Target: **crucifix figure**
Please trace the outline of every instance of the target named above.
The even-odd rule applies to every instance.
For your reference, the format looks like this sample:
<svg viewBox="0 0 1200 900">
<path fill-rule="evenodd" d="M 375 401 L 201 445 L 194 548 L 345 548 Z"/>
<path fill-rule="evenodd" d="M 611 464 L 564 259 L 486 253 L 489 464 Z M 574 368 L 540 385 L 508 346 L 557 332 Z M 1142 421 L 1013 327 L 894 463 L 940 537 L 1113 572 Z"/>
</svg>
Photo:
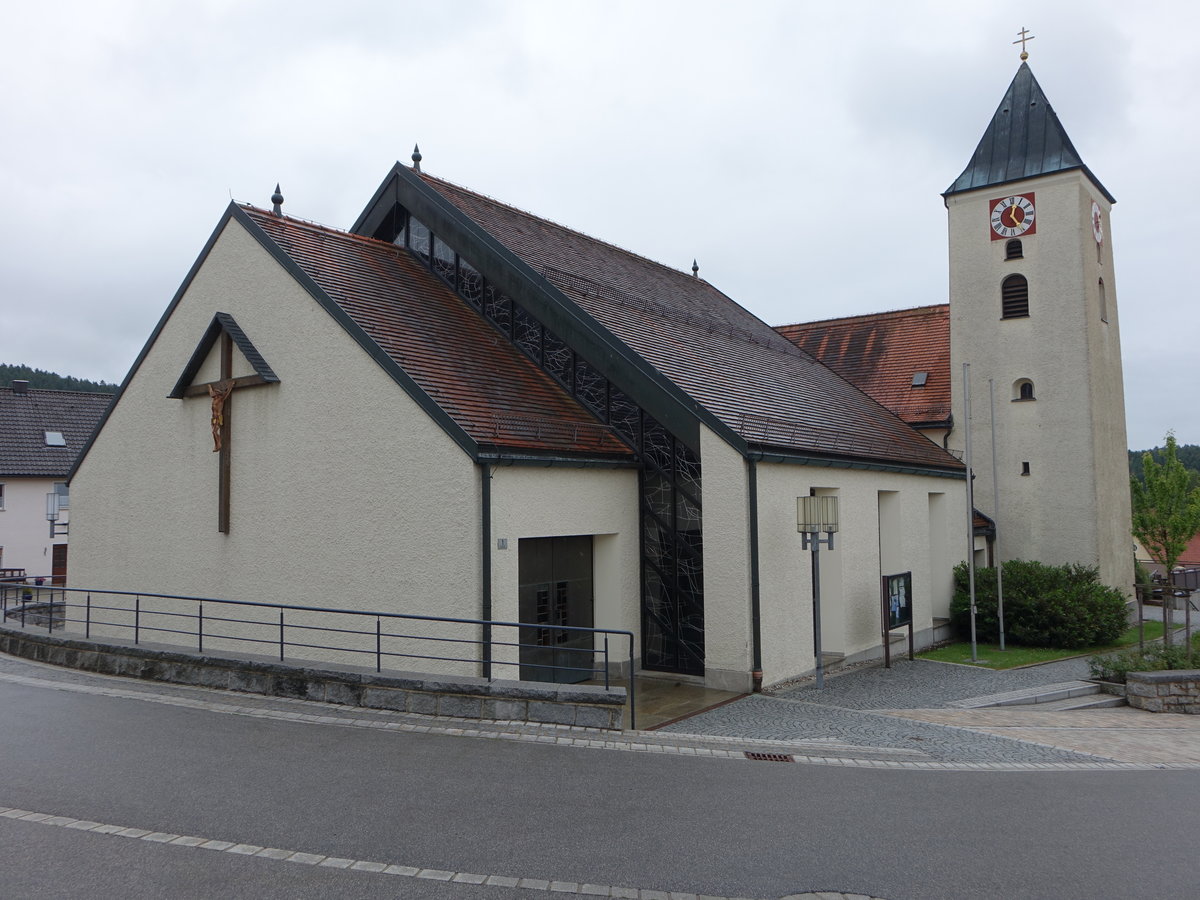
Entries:
<svg viewBox="0 0 1200 900">
<path fill-rule="evenodd" d="M 230 531 L 231 458 L 232 446 L 231 422 L 233 392 L 243 388 L 279 383 L 279 378 L 230 314 L 217 312 L 168 397 L 179 399 L 206 396 L 210 399 L 213 452 L 219 454 L 218 530 L 227 535 Z M 194 379 L 211 355 L 219 340 L 220 345 L 218 378 L 206 383 L 195 383 Z M 233 376 L 233 357 L 235 344 L 244 360 L 253 370 L 253 374 Z"/>
<path fill-rule="evenodd" d="M 221 333 L 220 338 L 220 371 L 218 380 L 201 384 L 190 385 L 183 393 L 189 397 L 208 395 L 211 399 L 212 408 L 211 423 L 214 446 L 212 451 L 219 454 L 218 467 L 218 530 L 227 535 L 230 529 L 231 483 L 231 428 L 232 394 L 238 389 L 268 383 L 261 375 L 251 375 L 234 378 L 232 374 L 233 340 L 228 333 Z"/>
</svg>

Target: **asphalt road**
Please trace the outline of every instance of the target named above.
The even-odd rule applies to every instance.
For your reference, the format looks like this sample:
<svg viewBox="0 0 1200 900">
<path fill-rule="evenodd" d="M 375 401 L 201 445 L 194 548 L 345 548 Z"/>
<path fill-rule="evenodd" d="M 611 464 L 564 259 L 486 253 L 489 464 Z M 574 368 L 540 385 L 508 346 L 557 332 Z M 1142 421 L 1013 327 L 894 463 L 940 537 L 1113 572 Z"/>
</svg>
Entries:
<svg viewBox="0 0 1200 900">
<path fill-rule="evenodd" d="M 1200 866 L 1190 851 L 1200 830 L 1200 771 L 954 772 L 846 768 L 598 750 L 268 719 L 56 689 L 51 685 L 0 682 L 0 806 L 154 832 L 406 867 L 494 876 L 501 884 L 464 884 L 295 862 L 99 833 L 0 816 L 0 898 L 382 897 L 546 900 L 560 894 L 503 885 L 507 878 L 729 897 L 772 898 L 808 891 L 843 891 L 883 898 L 1183 898 L 1197 896 Z"/>
</svg>

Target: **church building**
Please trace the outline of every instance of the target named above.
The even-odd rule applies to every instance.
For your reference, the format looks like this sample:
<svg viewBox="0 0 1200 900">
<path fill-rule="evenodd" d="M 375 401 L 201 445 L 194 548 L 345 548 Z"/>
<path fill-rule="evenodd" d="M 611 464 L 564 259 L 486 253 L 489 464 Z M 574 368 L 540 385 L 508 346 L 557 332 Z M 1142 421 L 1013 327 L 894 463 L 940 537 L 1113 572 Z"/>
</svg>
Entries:
<svg viewBox="0 0 1200 900">
<path fill-rule="evenodd" d="M 882 579 L 907 576 L 917 642 L 929 643 L 949 612 L 952 567 L 968 549 L 966 475 L 955 441 L 961 425 L 943 344 L 925 346 L 930 403 L 897 404 L 788 333 L 775 330 L 692 272 L 672 269 L 421 171 L 418 152 L 411 166 L 395 164 L 349 230 L 332 229 L 284 214 L 278 189 L 271 210 L 231 203 L 139 356 L 73 476 L 72 586 L 531 623 L 537 638 L 509 661 L 531 678 L 569 635 L 555 625 L 626 629 L 636 634 L 636 670 L 738 691 L 810 673 L 815 664 L 813 560 L 797 532 L 797 497 L 828 496 L 840 501 L 834 548 L 820 551 L 820 649 L 826 658 L 849 660 L 880 655 L 883 640 Z M 978 343 L 1047 341 L 1060 351 L 1074 342 L 1034 321 L 1021 334 L 996 331 L 1013 324 L 983 286 L 1006 264 L 1025 279 L 1029 320 L 1063 292 L 1068 275 L 1052 265 L 1067 249 L 1070 199 L 1096 194 L 1088 171 L 1046 167 L 1013 179 L 970 174 L 1006 161 L 979 159 L 949 192 L 953 277 L 949 328 L 976 329 Z M 1015 194 L 1020 238 L 1030 269 L 998 258 L 1014 235 L 976 247 L 970 237 L 993 226 L 974 215 Z M 1037 385 L 1035 414 L 1055 404 L 1054 377 L 1089 354 L 1041 369 L 1041 344 L 1009 353 L 1017 375 Z M 1047 422 L 1043 448 L 1028 461 L 1049 468 L 1060 426 Z M 1073 522 L 1091 514 L 1068 497 L 1056 514 Z M 1115 348 L 1115 295 L 1110 286 L 1105 314 Z M 981 378 L 993 377 L 981 349 L 970 351 Z M 1105 397 L 1087 409 L 1094 431 Z M 955 325 L 962 307 L 979 325 Z M 484 661 L 458 670 L 477 675 Z M 1073 328 L 1067 311 L 1053 321 Z"/>
<path fill-rule="evenodd" d="M 1098 565 L 1102 582 L 1129 591 L 1134 580 L 1124 399 L 1110 215 L 1114 199 L 1080 157 L 1028 65 L 1023 61 L 966 167 L 943 194 L 949 215 L 950 295 L 948 304 L 780 327 L 778 331 L 962 459 L 970 431 L 978 528 L 996 539 L 1000 558 Z M 995 553 L 977 557 L 980 564 L 993 564 Z M 965 419 L 968 384 L 972 415 Z"/>
</svg>

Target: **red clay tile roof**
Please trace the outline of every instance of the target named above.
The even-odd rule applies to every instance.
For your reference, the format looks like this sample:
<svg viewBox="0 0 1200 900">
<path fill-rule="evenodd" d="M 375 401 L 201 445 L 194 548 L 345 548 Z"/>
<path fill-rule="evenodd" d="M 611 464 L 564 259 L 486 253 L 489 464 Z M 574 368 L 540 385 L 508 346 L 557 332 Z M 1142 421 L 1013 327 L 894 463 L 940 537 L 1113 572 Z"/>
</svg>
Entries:
<svg viewBox="0 0 1200 900">
<path fill-rule="evenodd" d="M 78 454 L 90 438 L 113 399 L 113 394 L 31 389 L 26 393 L 16 393 L 10 388 L 0 388 L 0 477 L 23 477 L 66 478 Z M 47 446 L 45 434 L 49 431 L 62 433 L 66 446 Z"/>
<path fill-rule="evenodd" d="M 949 327 L 949 305 L 932 306 L 790 325 L 778 326 L 777 331 L 910 424 L 916 426 L 934 426 L 947 424 L 951 417 L 951 383 Z M 928 374 L 924 387 L 913 386 L 913 376 L 919 372 Z"/>
<path fill-rule="evenodd" d="M 772 328 L 706 282 L 439 179 L 422 174 L 423 180 L 562 292 L 746 441 L 802 453 L 876 460 L 889 463 L 961 469 L 960 462 L 779 335 Z"/>
<path fill-rule="evenodd" d="M 629 448 L 514 346 L 413 256 L 395 246 L 252 208 L 242 208 L 249 218 L 409 375 L 432 400 L 478 443 L 515 450 L 630 458 Z"/>
</svg>

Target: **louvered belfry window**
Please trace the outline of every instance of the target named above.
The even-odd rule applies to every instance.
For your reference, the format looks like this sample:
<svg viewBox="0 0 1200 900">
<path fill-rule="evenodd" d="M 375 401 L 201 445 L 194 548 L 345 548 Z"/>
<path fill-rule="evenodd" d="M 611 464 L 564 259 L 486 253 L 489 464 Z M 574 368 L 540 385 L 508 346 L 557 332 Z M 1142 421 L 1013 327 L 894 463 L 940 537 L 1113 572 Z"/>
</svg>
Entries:
<svg viewBox="0 0 1200 900">
<path fill-rule="evenodd" d="M 1024 276 L 1013 274 L 1004 279 L 1002 283 L 1002 318 L 1028 317 L 1029 313 L 1028 290 L 1028 282 Z"/>
<path fill-rule="evenodd" d="M 1017 239 L 1012 239 L 1007 242 L 1005 259 L 1008 260 L 1023 258 L 1023 249 L 1022 242 Z"/>
</svg>

